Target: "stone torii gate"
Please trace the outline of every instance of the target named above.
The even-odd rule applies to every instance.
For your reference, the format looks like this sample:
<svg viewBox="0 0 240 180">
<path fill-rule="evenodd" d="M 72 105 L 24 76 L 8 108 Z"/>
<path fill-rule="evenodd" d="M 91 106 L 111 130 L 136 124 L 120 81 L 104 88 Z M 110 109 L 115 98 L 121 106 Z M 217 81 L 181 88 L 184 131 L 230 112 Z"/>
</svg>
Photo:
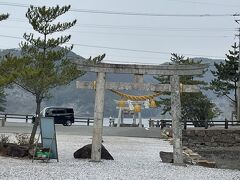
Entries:
<svg viewBox="0 0 240 180">
<path fill-rule="evenodd" d="M 203 64 L 193 65 L 161 65 L 157 66 L 151 65 L 120 64 L 111 64 L 105 63 L 91 64 L 77 63 L 78 69 L 89 72 L 96 72 L 97 76 L 96 80 L 96 84 L 93 82 L 81 82 L 77 81 L 77 88 L 86 88 L 91 89 L 96 88 L 95 102 L 94 113 L 94 118 L 93 133 L 92 144 L 91 161 L 99 162 L 101 159 L 102 130 L 103 128 L 103 119 L 104 99 L 105 89 L 127 90 L 136 89 L 146 91 L 150 91 L 171 92 L 171 107 L 172 117 L 173 139 L 173 154 L 174 164 L 183 164 L 182 145 L 182 129 L 180 120 L 181 114 L 180 92 L 199 92 L 198 86 L 194 85 L 182 85 L 180 88 L 179 76 L 184 75 L 199 75 L 203 73 L 204 69 L 209 66 Z M 133 74 L 135 78 L 133 83 L 119 82 L 106 82 L 106 73 Z M 161 84 L 143 83 L 143 75 L 162 75 L 171 76 L 170 80 L 170 84 Z"/>
</svg>

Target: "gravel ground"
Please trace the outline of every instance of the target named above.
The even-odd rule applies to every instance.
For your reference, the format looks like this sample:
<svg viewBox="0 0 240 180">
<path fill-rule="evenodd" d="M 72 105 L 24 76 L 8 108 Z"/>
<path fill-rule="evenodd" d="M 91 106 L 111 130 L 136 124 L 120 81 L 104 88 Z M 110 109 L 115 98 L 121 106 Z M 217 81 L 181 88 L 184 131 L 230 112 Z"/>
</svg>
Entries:
<svg viewBox="0 0 240 180">
<path fill-rule="evenodd" d="M 44 163 L 38 160 L 33 162 L 27 159 L 22 160 L 14 158 L 0 157 L 0 179 L 3 180 L 21 179 L 23 180 L 42 179 L 46 180 L 50 179 L 61 180 L 74 179 L 89 180 L 113 180 L 117 179 L 122 180 L 148 180 L 152 179 L 165 180 L 240 180 L 240 170 L 230 170 L 206 168 L 198 166 L 189 166 L 185 167 L 162 163 L 159 156 L 159 151 L 172 151 L 172 146 L 167 142 L 159 139 L 151 138 L 116 137 L 110 136 L 104 137 L 104 145 L 116 160 L 104 160 L 98 163 L 80 159 L 73 159 L 73 153 L 79 148 L 91 142 L 91 136 L 59 135 L 57 136 L 58 144 L 59 162 L 52 160 L 48 163 Z"/>
</svg>

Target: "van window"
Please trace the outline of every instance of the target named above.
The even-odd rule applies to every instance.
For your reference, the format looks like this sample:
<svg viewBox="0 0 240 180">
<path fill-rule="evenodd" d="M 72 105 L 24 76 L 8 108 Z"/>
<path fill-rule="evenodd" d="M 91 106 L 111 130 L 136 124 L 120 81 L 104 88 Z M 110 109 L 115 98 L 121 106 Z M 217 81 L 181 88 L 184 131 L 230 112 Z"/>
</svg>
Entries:
<svg viewBox="0 0 240 180">
<path fill-rule="evenodd" d="M 52 115 L 52 109 L 46 109 L 45 111 L 45 115 Z"/>
<path fill-rule="evenodd" d="M 52 110 L 52 114 L 65 114 L 65 111 L 62 109 L 54 109 L 56 110 Z"/>
<path fill-rule="evenodd" d="M 66 112 L 69 113 L 73 113 L 73 109 L 66 109 Z"/>
</svg>

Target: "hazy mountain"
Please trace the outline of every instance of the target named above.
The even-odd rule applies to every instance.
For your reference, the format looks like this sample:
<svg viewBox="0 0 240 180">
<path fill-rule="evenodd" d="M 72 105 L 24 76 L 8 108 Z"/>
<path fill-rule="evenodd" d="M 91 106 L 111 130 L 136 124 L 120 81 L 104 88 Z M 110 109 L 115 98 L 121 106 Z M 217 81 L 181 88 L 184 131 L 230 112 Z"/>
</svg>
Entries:
<svg viewBox="0 0 240 180">
<path fill-rule="evenodd" d="M 74 81 L 67 86 L 55 88 L 51 91 L 53 96 L 53 97 L 44 101 L 42 107 L 49 106 L 62 106 L 73 107 L 76 113 L 77 114 L 83 116 L 93 116 L 94 103 L 95 99 L 95 91 L 86 89 L 76 89 L 76 81 Z M 6 112 L 17 113 L 34 113 L 36 105 L 35 106 L 35 101 L 34 97 L 30 94 L 17 87 L 13 87 L 15 88 L 5 90 L 8 94 L 7 99 L 7 107 Z M 105 108 L 104 113 L 106 117 L 112 116 L 116 117 L 117 115 L 116 102 L 113 100 L 117 100 L 120 98 L 110 91 L 106 90 L 105 95 Z M 131 81 L 131 75 L 126 74 L 124 75 L 109 74 L 107 77 L 107 81 L 122 81 L 126 80 Z M 94 81 L 96 76 L 95 73 L 88 73 L 76 80 L 84 81 L 82 80 L 89 81 Z M 144 110 L 143 112 L 144 116 L 148 116 L 152 115 L 157 116 L 155 115 L 159 113 L 155 110 Z M 150 81 L 154 81 L 153 77 L 148 77 L 144 80 L 148 82 Z M 130 94 L 136 94 L 140 95 L 141 93 L 132 91 L 131 90 Z M 149 92 L 141 92 L 144 94 L 149 94 Z"/>
<path fill-rule="evenodd" d="M 77 115 L 84 116 L 93 116 L 95 92 L 94 90 L 80 89 L 76 89 L 76 81 L 74 81 L 67 86 L 55 88 L 51 91 L 53 96 L 49 99 L 43 101 L 42 107 L 49 106 L 60 106 L 73 107 Z M 6 89 L 7 97 L 6 112 L 11 113 L 26 113 L 34 114 L 36 105 L 34 97 L 30 94 L 24 91 L 20 87 L 15 87 L 10 89 Z M 105 102 L 104 113 L 105 117 L 113 116 L 117 117 L 118 112 L 116 108 L 116 102 L 114 101 L 120 98 L 114 94 L 106 89 L 105 98 Z M 212 91 L 207 91 L 206 93 L 212 101 L 216 103 L 223 112 L 224 117 L 229 117 L 231 110 L 228 103 L 227 99 L 223 98 L 216 98 L 216 95 Z M 125 74 L 107 74 L 107 81 L 124 82 L 131 82 L 133 79 L 133 75 Z M 209 70 L 214 69 L 213 62 L 219 62 L 222 60 L 203 59 L 202 57 L 202 61 L 209 64 L 209 69 L 205 74 L 203 78 L 205 81 L 210 82 L 213 78 L 212 74 Z M 144 109 L 143 112 L 143 117 L 160 117 L 160 109 Z M 77 79 L 81 81 L 93 81 L 96 77 L 95 73 L 86 73 L 85 75 Z M 10 51 L 16 55 L 20 55 L 20 51 L 16 49 L 12 50 L 4 50 L 0 51 L 0 55 L 6 54 Z M 137 95 L 143 95 L 148 94 L 151 92 L 127 91 L 127 93 Z M 144 82 L 156 82 L 156 80 L 151 76 L 145 76 Z M 78 59 L 82 60 L 84 58 L 75 54 L 71 52 L 69 56 L 75 60 Z"/>
<path fill-rule="evenodd" d="M 229 100 L 225 97 L 217 97 L 216 94 L 215 95 L 213 91 L 207 90 L 209 91 L 204 92 L 217 106 L 222 112 L 222 114 L 216 119 L 226 119 L 224 118 L 230 119 L 231 117 L 231 113 L 233 110 L 233 109 L 230 104 Z M 209 83 L 211 82 L 211 81 L 214 77 L 211 72 L 211 70 L 216 70 L 214 64 L 215 63 L 219 63 L 225 60 L 217 59 L 216 59 L 198 58 L 194 58 L 198 60 L 201 59 L 203 63 L 209 64 L 209 67 L 205 74 L 204 73 L 203 80 Z"/>
<path fill-rule="evenodd" d="M 92 81 L 96 79 L 95 73 L 86 73 L 85 75 L 72 82 L 68 85 L 55 88 L 51 91 L 52 97 L 43 101 L 42 107 L 49 106 L 60 106 L 73 107 L 77 115 L 84 116 L 93 116 L 95 96 L 95 90 L 79 89 L 76 88 L 76 80 L 85 81 Z M 36 106 L 35 98 L 29 93 L 16 86 L 10 89 L 6 89 L 7 99 L 6 108 L 6 112 L 11 113 L 26 113 L 34 114 Z M 111 116 L 117 117 L 118 112 L 116 106 L 116 102 L 114 101 L 120 98 L 114 94 L 106 89 L 105 98 L 105 107 L 104 113 L 106 117 Z M 125 74 L 107 74 L 107 81 L 113 81 L 117 82 L 120 81 L 129 82 L 133 80 L 133 75 Z M 0 50 L 0 57 L 9 53 L 9 52 L 14 55 L 20 55 L 20 52 L 17 48 L 12 50 Z M 143 110 L 143 116 L 149 116 L 151 115 L 156 116 L 160 113 L 156 110 Z M 78 59 L 83 60 L 84 58 L 75 54 L 72 51 L 69 55 L 70 58 L 74 60 Z M 129 91 L 130 95 L 132 93 L 136 95 L 145 94 L 150 94 L 148 92 Z M 150 76 L 146 76 L 144 81 L 149 82 L 156 81 Z"/>
</svg>

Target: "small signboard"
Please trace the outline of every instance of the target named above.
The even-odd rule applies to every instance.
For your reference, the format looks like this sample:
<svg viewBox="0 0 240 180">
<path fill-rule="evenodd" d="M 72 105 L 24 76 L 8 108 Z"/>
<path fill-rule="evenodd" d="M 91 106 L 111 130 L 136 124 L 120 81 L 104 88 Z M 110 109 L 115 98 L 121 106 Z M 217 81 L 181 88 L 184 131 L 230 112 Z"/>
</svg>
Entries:
<svg viewBox="0 0 240 180">
<path fill-rule="evenodd" d="M 54 118 L 48 117 L 42 117 L 40 121 L 40 125 L 41 141 L 43 145 L 43 149 L 44 148 L 50 149 L 50 154 L 49 158 L 52 159 L 57 159 L 58 162 L 58 153 L 57 149 L 56 134 L 54 120 Z"/>
</svg>

